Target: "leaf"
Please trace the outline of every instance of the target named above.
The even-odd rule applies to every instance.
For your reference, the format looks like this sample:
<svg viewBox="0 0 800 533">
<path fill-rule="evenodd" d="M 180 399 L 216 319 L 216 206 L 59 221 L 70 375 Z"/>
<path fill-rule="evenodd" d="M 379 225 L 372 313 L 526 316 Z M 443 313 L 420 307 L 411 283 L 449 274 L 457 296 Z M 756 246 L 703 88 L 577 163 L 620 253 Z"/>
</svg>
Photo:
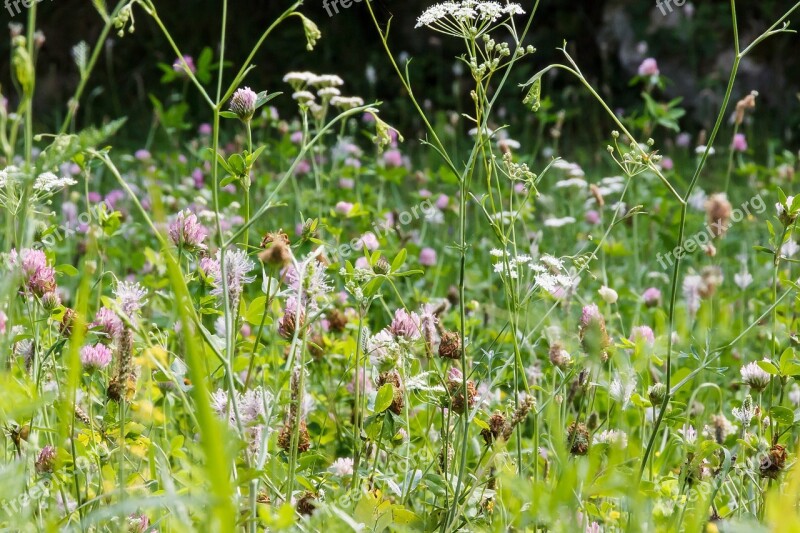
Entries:
<svg viewBox="0 0 800 533">
<path fill-rule="evenodd" d="M 232 154 L 228 159 L 228 164 L 233 171 L 233 173 L 240 176 L 244 174 L 246 169 L 245 162 L 244 158 L 239 154 Z"/>
<path fill-rule="evenodd" d="M 234 113 L 230 111 L 222 111 L 219 113 L 220 117 L 230 119 L 236 119 L 240 118 Z"/>
<path fill-rule="evenodd" d="M 391 267 L 391 272 L 395 272 L 400 269 L 405 262 L 407 255 L 407 251 L 404 247 L 398 254 L 393 261 Z"/>
<path fill-rule="evenodd" d="M 67 264 L 62 264 L 55 268 L 56 271 L 70 277 L 76 276 L 79 272 L 74 266 Z"/>
<path fill-rule="evenodd" d="M 763 360 L 757 362 L 758 366 L 763 370 L 768 373 L 772 375 L 779 375 L 780 373 L 779 369 L 770 361 Z"/>
<path fill-rule="evenodd" d="M 267 95 L 267 91 L 263 91 L 258 93 L 256 103 L 256 109 L 261 107 L 273 99 L 284 93 L 280 92 L 275 92 Z"/>
<path fill-rule="evenodd" d="M 377 414 L 385 411 L 392 405 L 394 398 L 394 385 L 391 383 L 386 383 L 378 390 L 375 401 L 374 410 Z"/>
<path fill-rule="evenodd" d="M 794 423 L 794 413 L 789 409 L 785 407 L 781 406 L 773 406 L 769 412 L 770 418 L 776 420 L 782 424 L 790 426 Z"/>
<path fill-rule="evenodd" d="M 787 347 L 782 353 L 780 359 L 780 371 L 781 375 L 789 375 L 787 370 L 792 363 L 795 355 L 794 351 L 791 347 Z"/>
</svg>

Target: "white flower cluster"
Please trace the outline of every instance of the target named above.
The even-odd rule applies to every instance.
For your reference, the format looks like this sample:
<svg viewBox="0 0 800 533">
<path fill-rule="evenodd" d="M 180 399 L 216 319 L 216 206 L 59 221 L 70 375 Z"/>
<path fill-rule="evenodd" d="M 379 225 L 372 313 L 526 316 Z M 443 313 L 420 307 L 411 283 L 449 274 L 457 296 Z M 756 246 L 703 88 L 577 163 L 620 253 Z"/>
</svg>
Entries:
<svg viewBox="0 0 800 533">
<path fill-rule="evenodd" d="M 289 72 L 283 77 L 283 81 L 289 84 L 295 91 L 292 96 L 298 103 L 308 107 L 317 118 L 323 116 L 326 103 L 343 110 L 346 110 L 365 105 L 363 99 L 359 97 L 352 97 L 342 96 L 339 88 L 344 84 L 344 80 L 337 75 L 331 74 L 320 75 L 307 71 L 302 72 Z M 315 103 L 316 98 L 321 98 L 323 105 Z"/>
<path fill-rule="evenodd" d="M 439 32 L 457 36 L 469 34 L 463 30 L 474 29 L 478 26 L 484 26 L 494 22 L 504 16 L 512 16 L 526 13 L 519 4 L 513 3 L 502 4 L 492 1 L 462 0 L 458 2 L 447 2 L 436 4 L 425 10 L 417 20 L 416 28 L 426 26 Z"/>
<path fill-rule="evenodd" d="M 536 286 L 552 294 L 571 288 L 573 284 L 573 279 L 567 272 L 561 259 L 548 254 L 543 255 L 537 260 L 526 254 L 520 254 L 507 258 L 508 270 L 503 260 L 504 252 L 498 249 L 493 249 L 489 254 L 501 260 L 494 264 L 494 272 L 506 275 L 513 279 L 518 279 L 520 274 L 528 269 L 533 273 Z"/>
<path fill-rule="evenodd" d="M 35 181 L 33 187 L 34 190 L 38 191 L 42 191 L 46 193 L 51 193 L 72 185 L 76 185 L 77 181 L 69 177 L 59 177 L 51 172 L 47 172 L 39 175 Z"/>
<path fill-rule="evenodd" d="M 622 449 L 627 448 L 628 442 L 627 434 L 623 431 L 619 430 L 605 430 L 594 435 L 593 440 L 595 444 L 606 444 Z"/>
<path fill-rule="evenodd" d="M 266 406 L 272 402 L 272 395 L 260 388 L 248 391 L 244 393 L 237 392 L 235 397 L 236 407 L 243 425 L 247 426 L 259 421 L 259 417 L 266 417 Z M 219 388 L 216 392 L 212 393 L 211 402 L 212 407 L 220 418 L 228 420 L 231 426 L 235 426 L 235 418 L 233 408 L 229 413 L 228 404 L 228 392 Z"/>
</svg>

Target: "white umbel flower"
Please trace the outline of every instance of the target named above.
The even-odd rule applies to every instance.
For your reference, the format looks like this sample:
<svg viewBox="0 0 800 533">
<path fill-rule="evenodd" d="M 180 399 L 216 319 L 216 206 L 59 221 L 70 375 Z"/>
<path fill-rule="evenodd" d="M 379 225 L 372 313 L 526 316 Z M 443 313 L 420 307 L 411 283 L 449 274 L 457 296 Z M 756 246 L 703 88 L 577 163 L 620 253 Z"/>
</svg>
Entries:
<svg viewBox="0 0 800 533">
<path fill-rule="evenodd" d="M 61 178 L 51 172 L 46 172 L 39 175 L 36 179 L 33 186 L 33 190 L 49 193 L 59 190 L 77 183 L 78 182 L 69 177 L 63 177 Z"/>
</svg>

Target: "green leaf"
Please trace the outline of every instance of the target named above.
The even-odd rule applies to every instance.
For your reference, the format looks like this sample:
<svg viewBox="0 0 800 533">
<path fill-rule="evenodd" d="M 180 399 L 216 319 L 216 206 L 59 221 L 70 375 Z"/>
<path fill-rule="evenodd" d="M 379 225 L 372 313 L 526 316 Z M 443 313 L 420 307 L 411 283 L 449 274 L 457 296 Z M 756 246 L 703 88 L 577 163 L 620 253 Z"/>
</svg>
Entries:
<svg viewBox="0 0 800 533">
<path fill-rule="evenodd" d="M 795 356 L 794 351 L 791 347 L 787 347 L 782 353 L 780 357 L 780 375 L 788 375 L 787 370 L 793 362 Z"/>
<path fill-rule="evenodd" d="M 794 423 L 794 413 L 789 409 L 785 407 L 779 406 L 773 406 L 769 412 L 770 418 L 776 420 L 782 424 L 789 426 Z"/>
<path fill-rule="evenodd" d="M 234 174 L 239 175 L 244 175 L 246 167 L 244 158 L 239 154 L 232 154 L 228 160 L 228 164 L 233 171 Z"/>
<path fill-rule="evenodd" d="M 763 370 L 768 373 L 772 375 L 779 375 L 780 373 L 779 369 L 770 361 L 763 360 L 757 362 L 758 366 Z"/>
<path fill-rule="evenodd" d="M 55 268 L 56 271 L 70 277 L 76 276 L 79 272 L 74 266 L 67 264 L 62 264 Z"/>
<path fill-rule="evenodd" d="M 374 412 L 379 413 L 386 411 L 391 405 L 393 403 L 395 391 L 393 383 L 386 383 L 378 390 L 375 401 Z"/>
<path fill-rule="evenodd" d="M 219 113 L 220 117 L 230 119 L 236 119 L 240 118 L 234 113 L 230 111 L 222 111 Z"/>
<path fill-rule="evenodd" d="M 273 99 L 284 93 L 280 92 L 275 92 L 267 95 L 267 91 L 263 91 L 258 93 L 256 103 L 256 109 L 261 107 Z"/>
<path fill-rule="evenodd" d="M 404 247 L 398 254 L 393 261 L 391 267 L 391 272 L 395 272 L 400 269 L 405 262 L 407 255 L 407 251 Z"/>
</svg>

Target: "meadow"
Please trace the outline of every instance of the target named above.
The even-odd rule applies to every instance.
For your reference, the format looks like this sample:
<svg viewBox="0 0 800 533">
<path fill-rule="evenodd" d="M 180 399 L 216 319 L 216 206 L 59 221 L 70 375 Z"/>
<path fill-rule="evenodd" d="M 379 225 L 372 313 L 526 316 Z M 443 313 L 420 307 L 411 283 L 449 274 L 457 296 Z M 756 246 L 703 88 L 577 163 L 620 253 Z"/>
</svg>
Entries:
<svg viewBox="0 0 800 533">
<path fill-rule="evenodd" d="M 730 0 L 731 57 L 714 122 L 701 131 L 685 131 L 682 102 L 664 98 L 659 57 L 646 57 L 629 83 L 641 99 L 629 109 L 614 109 L 564 43 L 561 62 L 545 66 L 520 86 L 509 81 L 520 66 L 535 62 L 539 3 L 466 0 L 436 4 L 419 13 L 414 33 L 463 43 L 462 55 L 453 59 L 470 84 L 465 109 L 431 109 L 424 84 L 412 84 L 414 64 L 390 46 L 391 22 L 366 1 L 351 7 L 371 13 L 373 43 L 404 93 L 404 109 L 423 125 L 423 135 L 411 134 L 388 118 L 397 111 L 348 91 L 358 73 L 285 71 L 278 87 L 251 87 L 254 59 L 286 27 L 302 27 L 304 38 L 292 53 L 313 55 L 324 34 L 297 1 L 260 33 L 247 58 L 225 56 L 229 16 L 227 0 L 220 1 L 221 35 L 198 58 L 187 54 L 158 13 L 166 8 L 155 0 L 92 1 L 104 32 L 72 49 L 77 87 L 58 121 L 36 119 L 37 58 L 46 38 L 37 32 L 38 2 L 19 12 L 10 26 L 12 86 L 0 92 L 0 525 L 3 531 L 588 531 L 800 531 L 800 472 L 795 466 L 800 426 L 797 223 L 800 212 L 797 145 L 756 142 L 763 120 L 759 93 L 736 82 L 739 69 L 765 40 L 798 41 L 792 27 L 800 3 L 787 6 L 753 36 L 740 36 L 735 0 Z M 108 34 L 136 40 L 135 24 L 145 18 L 158 26 L 175 64 L 163 66 L 163 84 L 175 87 L 176 99 L 152 102 L 156 121 L 139 146 L 118 146 L 115 139 L 130 126 L 124 115 L 86 125 L 81 116 Z M 587 120 L 589 110 L 559 110 L 548 90 L 556 73 L 611 125 L 600 145 L 571 146 L 564 121 Z M 205 120 L 184 126 L 187 92 L 202 101 Z M 503 111 L 510 101 L 522 105 L 536 127 L 524 129 Z"/>
</svg>

